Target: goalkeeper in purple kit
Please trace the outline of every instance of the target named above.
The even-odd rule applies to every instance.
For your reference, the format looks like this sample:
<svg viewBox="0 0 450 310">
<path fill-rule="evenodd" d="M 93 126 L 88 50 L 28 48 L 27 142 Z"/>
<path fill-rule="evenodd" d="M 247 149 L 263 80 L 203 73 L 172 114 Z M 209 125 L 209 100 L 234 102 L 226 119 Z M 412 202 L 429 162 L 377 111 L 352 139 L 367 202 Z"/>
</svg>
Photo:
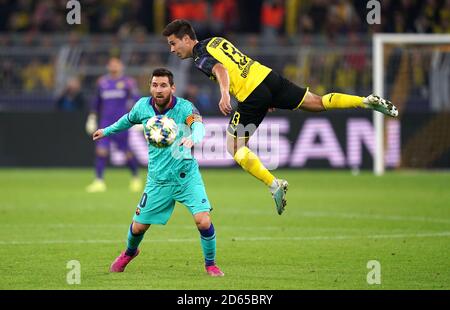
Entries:
<svg viewBox="0 0 450 310">
<path fill-rule="evenodd" d="M 135 80 L 127 76 L 123 75 L 123 65 L 120 59 L 115 57 L 110 57 L 108 64 L 108 74 L 100 77 L 97 83 L 97 92 L 89 115 L 86 124 L 86 132 L 91 135 L 96 130 L 114 122 L 129 111 L 129 102 L 134 103 L 139 97 Z M 95 169 L 96 179 L 85 189 L 89 192 L 103 192 L 107 189 L 104 180 L 104 171 L 107 164 L 110 146 L 111 142 L 115 143 L 118 149 L 125 153 L 127 165 L 131 171 L 132 175 L 132 179 L 130 183 L 130 190 L 133 192 L 139 192 L 142 188 L 142 183 L 138 176 L 138 164 L 134 155 L 129 148 L 128 137 L 128 132 L 124 132 L 112 137 L 103 139 L 96 143 L 96 150 Z"/>
</svg>

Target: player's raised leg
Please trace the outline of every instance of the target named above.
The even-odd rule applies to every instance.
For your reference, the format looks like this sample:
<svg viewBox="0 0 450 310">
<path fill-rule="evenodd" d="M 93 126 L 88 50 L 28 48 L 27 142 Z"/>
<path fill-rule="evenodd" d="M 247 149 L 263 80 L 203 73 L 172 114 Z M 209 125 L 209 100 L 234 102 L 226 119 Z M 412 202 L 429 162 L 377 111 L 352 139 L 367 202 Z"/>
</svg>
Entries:
<svg viewBox="0 0 450 310">
<path fill-rule="evenodd" d="M 246 171 L 267 185 L 269 188 L 275 201 L 277 212 L 281 215 L 285 209 L 286 203 L 286 192 L 288 187 L 288 183 L 286 180 L 278 179 L 265 167 L 256 154 L 251 151 L 247 146 L 248 138 L 242 137 L 237 137 L 227 133 L 227 150 L 234 158 L 237 163 Z"/>
<path fill-rule="evenodd" d="M 194 219 L 198 229 L 200 233 L 200 237 L 202 249 L 204 255 L 206 272 L 211 276 L 216 277 L 224 276 L 224 274 L 216 264 L 215 260 L 216 252 L 216 238 L 214 226 L 211 221 L 210 217 L 209 212 L 200 212 L 195 214 L 194 215 Z"/>
<path fill-rule="evenodd" d="M 113 262 L 110 267 L 110 272 L 123 272 L 130 261 L 138 255 L 139 251 L 138 247 L 143 238 L 145 233 L 151 225 L 138 223 L 133 221 L 133 222 L 130 226 L 128 233 L 127 240 L 127 249 L 120 254 Z"/>
<path fill-rule="evenodd" d="M 334 109 L 340 109 L 363 108 L 375 110 L 392 117 L 398 117 L 398 109 L 389 101 L 378 96 L 372 95 L 365 97 L 351 95 L 338 93 L 331 93 L 321 96 L 316 95 L 308 91 L 304 101 L 300 107 L 300 109 L 312 112 L 319 112 Z"/>
</svg>

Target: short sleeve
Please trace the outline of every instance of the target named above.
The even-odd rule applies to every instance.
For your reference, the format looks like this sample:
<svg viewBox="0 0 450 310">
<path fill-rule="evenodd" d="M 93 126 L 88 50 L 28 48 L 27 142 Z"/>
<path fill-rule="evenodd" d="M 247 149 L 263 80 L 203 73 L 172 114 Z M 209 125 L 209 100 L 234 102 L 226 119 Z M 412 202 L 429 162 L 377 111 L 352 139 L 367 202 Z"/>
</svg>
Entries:
<svg viewBox="0 0 450 310">
<path fill-rule="evenodd" d="M 197 69 L 198 69 L 207 75 L 207 76 L 212 77 L 213 75 L 212 69 L 217 63 L 221 63 L 207 50 L 207 46 L 211 40 L 207 39 L 198 43 L 194 48 L 194 63 Z"/>
</svg>

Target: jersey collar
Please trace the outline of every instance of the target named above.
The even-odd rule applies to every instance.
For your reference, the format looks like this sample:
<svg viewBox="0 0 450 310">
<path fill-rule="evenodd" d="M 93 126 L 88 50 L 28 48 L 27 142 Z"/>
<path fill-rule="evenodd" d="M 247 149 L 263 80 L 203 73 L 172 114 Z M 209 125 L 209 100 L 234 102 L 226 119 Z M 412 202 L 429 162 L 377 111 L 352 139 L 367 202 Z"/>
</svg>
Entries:
<svg viewBox="0 0 450 310">
<path fill-rule="evenodd" d="M 200 46 L 200 42 L 198 42 L 193 46 L 192 51 L 192 57 L 194 60 L 198 57 L 199 51 L 198 53 L 198 49 Z"/>
<path fill-rule="evenodd" d="M 174 96 L 172 96 L 172 99 L 168 106 L 164 111 L 160 112 L 157 108 L 155 104 L 154 99 L 152 96 L 150 99 L 150 103 L 152 107 L 153 108 L 156 115 L 160 115 L 165 114 L 177 104 L 177 98 Z"/>
</svg>

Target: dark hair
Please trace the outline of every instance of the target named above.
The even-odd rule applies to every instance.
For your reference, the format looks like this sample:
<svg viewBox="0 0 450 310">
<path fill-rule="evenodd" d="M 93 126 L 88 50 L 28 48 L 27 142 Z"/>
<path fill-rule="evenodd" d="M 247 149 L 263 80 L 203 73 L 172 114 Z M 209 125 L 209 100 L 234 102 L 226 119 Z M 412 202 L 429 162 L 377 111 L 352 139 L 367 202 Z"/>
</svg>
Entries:
<svg viewBox="0 0 450 310">
<path fill-rule="evenodd" d="M 170 86 L 173 86 L 174 84 L 174 80 L 173 73 L 167 69 L 165 68 L 156 68 L 152 73 L 152 78 L 156 76 L 157 77 L 168 77 L 169 82 Z"/>
<path fill-rule="evenodd" d="M 195 32 L 191 24 L 186 20 L 181 19 L 177 19 L 168 24 L 164 29 L 162 33 L 163 35 L 167 37 L 173 34 L 174 34 L 176 38 L 181 39 L 182 39 L 184 35 L 188 35 L 190 39 L 195 40 L 197 39 Z"/>
</svg>

